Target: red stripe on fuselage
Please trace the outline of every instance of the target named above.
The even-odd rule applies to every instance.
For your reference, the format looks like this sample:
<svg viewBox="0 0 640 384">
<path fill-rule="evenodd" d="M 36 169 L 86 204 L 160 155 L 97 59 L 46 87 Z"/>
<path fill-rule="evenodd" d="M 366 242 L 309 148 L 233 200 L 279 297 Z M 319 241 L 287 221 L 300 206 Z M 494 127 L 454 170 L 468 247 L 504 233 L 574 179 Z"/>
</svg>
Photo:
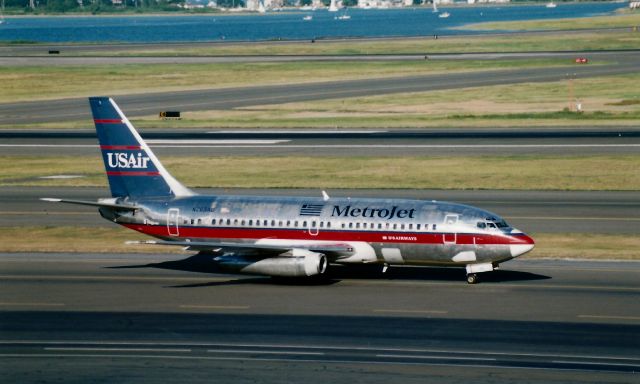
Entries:
<svg viewBox="0 0 640 384">
<path fill-rule="evenodd" d="M 255 240 L 267 238 L 272 239 L 306 240 L 313 241 L 337 241 L 341 242 L 360 241 L 371 243 L 397 243 L 423 245 L 432 245 L 445 244 L 445 235 L 447 239 L 447 244 L 489 246 L 494 245 L 533 244 L 533 240 L 525 235 L 506 235 L 479 233 L 460 233 L 456 234 L 442 233 L 401 232 L 362 231 L 320 230 L 316 236 L 310 235 L 307 230 L 299 229 L 245 228 L 179 226 L 179 239 L 187 238 L 194 239 L 202 239 Z M 167 227 L 163 225 L 122 224 L 129 228 L 152 236 L 165 237 L 174 237 L 169 235 Z"/>
<path fill-rule="evenodd" d="M 94 119 L 94 123 L 99 124 L 121 124 L 124 122 L 120 119 Z"/>
<path fill-rule="evenodd" d="M 158 176 L 160 172 L 154 172 L 134 171 L 107 171 L 107 175 L 110 176 Z"/>
</svg>

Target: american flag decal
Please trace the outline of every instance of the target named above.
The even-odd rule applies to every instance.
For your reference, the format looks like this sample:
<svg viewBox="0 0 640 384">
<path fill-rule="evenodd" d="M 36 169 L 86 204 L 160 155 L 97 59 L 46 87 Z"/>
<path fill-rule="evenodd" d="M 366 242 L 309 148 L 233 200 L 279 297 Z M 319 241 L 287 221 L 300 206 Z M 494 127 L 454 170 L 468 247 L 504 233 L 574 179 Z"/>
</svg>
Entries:
<svg viewBox="0 0 640 384">
<path fill-rule="evenodd" d="M 300 215 L 303 216 L 320 216 L 322 210 L 324 206 L 323 204 L 303 204 L 301 207 L 300 211 Z"/>
</svg>

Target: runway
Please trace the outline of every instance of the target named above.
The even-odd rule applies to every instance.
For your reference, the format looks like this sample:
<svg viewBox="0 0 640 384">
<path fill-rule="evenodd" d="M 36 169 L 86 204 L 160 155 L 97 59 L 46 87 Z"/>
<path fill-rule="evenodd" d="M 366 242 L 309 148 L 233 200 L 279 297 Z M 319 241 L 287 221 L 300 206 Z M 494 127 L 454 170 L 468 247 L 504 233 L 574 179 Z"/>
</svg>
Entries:
<svg viewBox="0 0 640 384">
<path fill-rule="evenodd" d="M 640 368 L 640 308 L 635 304 L 640 294 L 640 263 L 537 261 L 518 260 L 504 264 L 504 269 L 487 276 L 481 285 L 469 286 L 464 282 L 464 270 L 432 268 L 392 268 L 386 276 L 370 269 L 348 270 L 335 268 L 328 282 L 319 285 L 279 283 L 267 278 L 210 274 L 206 260 L 171 255 L 47 254 L 0 254 L 3 285 L 0 291 L 0 366 L 8 382 L 81 381 L 89 377 L 106 381 L 176 382 L 194 369 L 194 378 L 214 377 L 221 382 L 280 382 L 289 380 L 314 382 L 362 380 L 376 382 L 385 380 L 416 382 L 431 379 L 445 383 L 496 378 L 527 383 L 608 382 L 632 382 Z"/>
<path fill-rule="evenodd" d="M 321 81 L 293 84 L 257 86 L 168 92 L 158 92 L 130 95 L 117 96 L 118 104 L 129 117 L 156 115 L 161 111 L 173 110 L 184 111 L 221 110 L 252 106 L 362 96 L 463 88 L 506 84 L 546 82 L 564 80 L 568 78 L 583 78 L 636 73 L 640 60 L 638 52 L 614 52 L 616 58 L 613 63 L 607 61 L 596 65 L 578 65 L 567 67 L 528 68 L 392 77 L 334 81 L 325 82 Z M 14 124 L 73 121 L 90 119 L 86 98 L 70 98 L 54 100 L 0 104 L 0 117 L 5 125 Z"/>
<path fill-rule="evenodd" d="M 623 192 L 549 191 L 495 191 L 401 190 L 388 189 L 384 190 L 328 190 L 329 194 L 336 197 L 389 197 L 451 201 L 468 204 L 486 209 L 504 217 L 513 226 L 529 233 L 593 233 L 637 235 L 640 230 L 640 192 L 635 191 Z M 66 204 L 56 204 L 40 201 L 41 197 L 53 197 L 84 200 L 94 200 L 109 196 L 108 190 L 99 188 L 27 187 L 0 187 L 0 227 L 15 226 L 79 226 L 83 227 L 112 226 L 113 224 L 101 218 L 94 208 Z M 242 194 L 320 196 L 320 190 L 282 189 L 203 189 L 196 192 L 211 194 Z"/>
<path fill-rule="evenodd" d="M 548 128 L 486 129 L 469 130 L 464 128 L 447 130 L 438 129 L 412 130 L 269 130 L 219 130 L 211 129 L 189 130 L 142 130 L 141 134 L 159 156 L 355 156 L 456 156 L 468 156 L 485 155 L 493 156 L 530 155 L 588 155 L 637 154 L 640 149 L 640 131 L 636 127 L 615 127 L 567 128 L 552 127 Z M 0 131 L 0 155 L 28 155 L 33 154 L 53 156 L 95 156 L 98 152 L 97 139 L 94 129 L 65 131 L 29 130 Z"/>
</svg>

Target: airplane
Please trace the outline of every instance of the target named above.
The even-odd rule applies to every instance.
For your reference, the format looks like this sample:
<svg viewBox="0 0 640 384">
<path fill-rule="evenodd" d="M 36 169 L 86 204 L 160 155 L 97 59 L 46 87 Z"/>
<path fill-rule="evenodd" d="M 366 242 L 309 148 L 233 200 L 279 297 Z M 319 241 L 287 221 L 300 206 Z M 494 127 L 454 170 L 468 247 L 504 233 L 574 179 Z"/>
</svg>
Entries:
<svg viewBox="0 0 640 384">
<path fill-rule="evenodd" d="M 493 271 L 502 263 L 531 251 L 534 247 L 534 239 L 512 227 L 496 214 L 468 205 L 431 200 L 352 198 L 333 198 L 324 191 L 316 197 L 216 195 L 200 195 L 184 186 L 167 171 L 115 102 L 109 97 L 90 97 L 89 101 L 112 197 L 91 201 L 45 198 L 41 200 L 95 206 L 103 218 L 155 238 L 134 243 L 179 246 L 210 258 L 212 265 L 223 272 L 264 275 L 275 277 L 311 278 L 324 276 L 329 265 L 345 265 L 378 264 L 384 273 L 389 266 L 400 265 L 466 267 L 468 284 L 479 282 L 479 273 Z"/>
</svg>

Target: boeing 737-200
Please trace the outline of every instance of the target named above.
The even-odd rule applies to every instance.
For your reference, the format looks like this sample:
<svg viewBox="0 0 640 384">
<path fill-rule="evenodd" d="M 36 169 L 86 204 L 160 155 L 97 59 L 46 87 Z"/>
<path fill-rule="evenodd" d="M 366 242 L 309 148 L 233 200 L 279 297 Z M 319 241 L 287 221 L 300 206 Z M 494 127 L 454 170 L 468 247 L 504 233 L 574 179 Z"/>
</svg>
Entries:
<svg viewBox="0 0 640 384">
<path fill-rule="evenodd" d="M 534 247 L 534 241 L 524 233 L 513 228 L 497 215 L 468 205 L 428 200 L 349 198 L 331 198 L 324 191 L 317 197 L 248 196 L 230 195 L 199 195 L 184 186 L 171 176 L 112 99 L 105 97 L 93 97 L 89 99 L 112 197 L 93 201 L 70 200 L 47 198 L 42 200 L 96 206 L 103 218 L 158 239 L 140 243 L 181 246 L 208 256 L 218 271 L 288 277 L 307 277 L 323 275 L 330 264 L 352 265 L 378 263 L 384 270 L 391 265 L 426 265 L 466 267 L 468 284 L 478 282 L 478 273 L 492 271 L 501 263 L 526 253 Z"/>
</svg>

